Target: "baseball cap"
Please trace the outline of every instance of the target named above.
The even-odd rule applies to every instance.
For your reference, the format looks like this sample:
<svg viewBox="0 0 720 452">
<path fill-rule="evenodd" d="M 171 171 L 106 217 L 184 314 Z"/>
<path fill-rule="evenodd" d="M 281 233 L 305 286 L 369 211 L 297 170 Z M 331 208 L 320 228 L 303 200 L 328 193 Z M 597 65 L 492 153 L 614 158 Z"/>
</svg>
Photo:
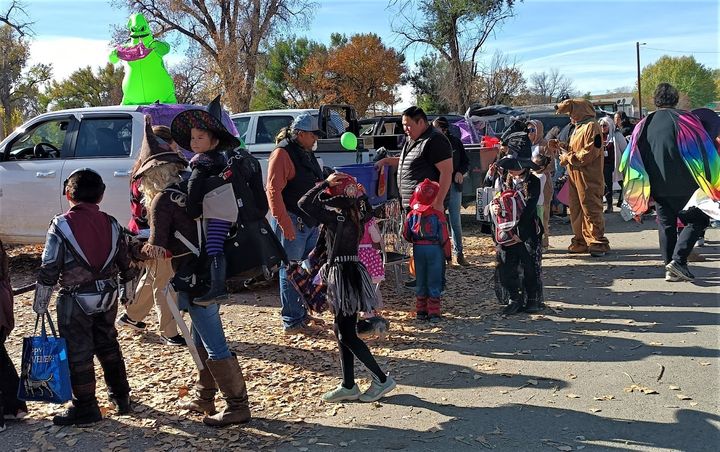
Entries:
<svg viewBox="0 0 720 452">
<path fill-rule="evenodd" d="M 318 120 L 317 116 L 313 116 L 307 113 L 302 113 L 293 121 L 291 125 L 291 129 L 295 131 L 304 131 L 308 132 L 319 133 L 319 127 Z"/>
</svg>

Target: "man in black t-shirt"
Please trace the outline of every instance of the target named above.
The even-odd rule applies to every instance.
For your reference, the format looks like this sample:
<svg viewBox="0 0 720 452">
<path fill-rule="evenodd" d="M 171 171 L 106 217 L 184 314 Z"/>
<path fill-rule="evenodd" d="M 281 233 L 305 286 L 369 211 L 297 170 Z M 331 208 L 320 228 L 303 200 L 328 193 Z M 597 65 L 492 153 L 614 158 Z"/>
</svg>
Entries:
<svg viewBox="0 0 720 452">
<path fill-rule="evenodd" d="M 400 157 L 387 157 L 377 162 L 377 166 L 389 165 L 398 169 L 398 186 L 403 207 L 408 211 L 411 196 L 417 184 L 427 178 L 440 184 L 440 189 L 433 206 L 437 210 L 444 211 L 444 202 L 452 181 L 453 171 L 452 148 L 446 137 L 431 126 L 424 111 L 418 107 L 414 106 L 405 110 L 402 115 L 402 124 L 408 138 L 403 146 Z"/>
</svg>

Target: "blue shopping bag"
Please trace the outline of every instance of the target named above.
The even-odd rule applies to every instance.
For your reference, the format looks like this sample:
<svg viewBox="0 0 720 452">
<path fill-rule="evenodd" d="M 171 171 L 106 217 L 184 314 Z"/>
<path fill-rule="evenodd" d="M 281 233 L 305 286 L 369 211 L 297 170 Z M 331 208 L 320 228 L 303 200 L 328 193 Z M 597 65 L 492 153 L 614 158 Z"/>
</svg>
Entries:
<svg viewBox="0 0 720 452">
<path fill-rule="evenodd" d="M 67 352 L 67 345 L 65 339 L 58 337 L 51 319 L 49 313 L 37 316 L 34 335 L 37 333 L 37 328 L 42 316 L 41 336 L 23 337 L 20 384 L 18 390 L 18 399 L 25 401 L 38 401 L 54 403 L 63 403 L 69 401 L 72 395 L 69 366 Z M 52 332 L 51 336 L 46 335 L 45 322 L 46 318 Z"/>
</svg>

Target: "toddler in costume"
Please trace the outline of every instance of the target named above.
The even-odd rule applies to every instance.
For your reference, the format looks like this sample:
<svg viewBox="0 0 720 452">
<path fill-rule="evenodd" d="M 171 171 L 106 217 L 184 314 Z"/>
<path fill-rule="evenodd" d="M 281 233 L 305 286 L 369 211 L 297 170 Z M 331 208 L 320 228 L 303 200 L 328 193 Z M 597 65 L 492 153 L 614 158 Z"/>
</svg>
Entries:
<svg viewBox="0 0 720 452">
<path fill-rule="evenodd" d="M 203 202 L 207 194 L 225 183 L 222 174 L 227 166 L 227 159 L 223 151 L 230 151 L 242 145 L 241 141 L 230 133 L 221 121 L 222 109 L 218 95 L 208 107 L 208 111 L 197 109 L 183 111 L 174 118 L 171 128 L 173 138 L 181 147 L 190 149 L 196 154 L 189 160 L 192 173 L 188 182 L 187 213 L 195 219 L 203 215 Z M 224 244 L 233 222 L 227 219 L 215 218 L 206 218 L 206 240 L 205 247 L 210 263 L 211 286 L 206 294 L 194 299 L 193 303 L 204 306 L 228 299 L 225 284 L 226 270 L 226 261 L 224 253 Z M 228 207 L 228 212 L 234 211 L 237 217 L 237 206 Z"/>
<path fill-rule="evenodd" d="M 378 307 L 382 306 L 382 297 L 380 289 L 380 284 L 385 278 L 384 265 L 381 252 L 382 240 L 380 232 L 378 228 L 376 219 L 372 216 L 369 221 L 365 224 L 365 230 L 359 246 L 359 255 L 360 262 L 364 264 L 371 278 L 372 282 L 375 286 L 375 293 Z M 369 312 L 363 312 L 357 326 L 357 331 L 360 336 L 383 335 L 389 328 L 389 322 L 378 314 L 376 310 Z"/>
<path fill-rule="evenodd" d="M 403 236 L 406 241 L 413 243 L 413 254 L 416 276 L 416 316 L 418 320 L 429 320 L 434 323 L 439 322 L 441 318 L 441 294 L 443 287 L 446 262 L 451 260 L 451 249 L 446 218 L 443 212 L 437 210 L 431 207 L 440 189 L 439 183 L 426 179 L 416 187 L 410 202 L 411 210 L 408 215 L 403 226 Z"/>
</svg>

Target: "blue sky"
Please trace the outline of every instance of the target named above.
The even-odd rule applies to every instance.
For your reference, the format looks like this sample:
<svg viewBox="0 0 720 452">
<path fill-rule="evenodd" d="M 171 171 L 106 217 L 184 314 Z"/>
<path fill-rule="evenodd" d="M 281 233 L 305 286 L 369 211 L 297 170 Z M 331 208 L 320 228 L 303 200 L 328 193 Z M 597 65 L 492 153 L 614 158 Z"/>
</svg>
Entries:
<svg viewBox="0 0 720 452">
<path fill-rule="evenodd" d="M 618 87 L 634 85 L 636 76 L 635 41 L 646 42 L 646 46 L 641 47 L 641 65 L 650 64 L 665 54 L 676 56 L 693 54 L 698 61 L 711 68 L 720 68 L 720 9 L 718 0 L 685 1 L 647 0 L 618 1 L 614 0 L 526 0 L 517 7 L 516 17 L 503 24 L 485 46 L 485 56 L 489 58 L 497 49 L 511 56 L 526 75 L 556 68 L 573 80 L 577 90 L 599 94 Z M 57 77 L 64 78 L 76 69 L 87 65 L 98 66 L 104 64 L 109 50 L 108 44 L 112 24 L 123 24 L 127 19 L 127 12 L 110 7 L 108 0 L 26 0 L 36 34 L 31 51 L 33 61 L 52 62 Z M 387 9 L 388 0 L 316 0 L 320 6 L 307 27 L 298 28 L 292 33 L 326 43 L 332 32 L 349 34 L 375 32 L 389 45 L 400 47 L 402 42 L 390 31 L 391 11 Z M 425 53 L 425 48 L 412 48 L 405 53 L 410 64 Z M 404 105 L 412 102 L 409 88 L 401 89 Z M 168 56 L 170 65 L 182 59 L 180 51 Z"/>
</svg>

